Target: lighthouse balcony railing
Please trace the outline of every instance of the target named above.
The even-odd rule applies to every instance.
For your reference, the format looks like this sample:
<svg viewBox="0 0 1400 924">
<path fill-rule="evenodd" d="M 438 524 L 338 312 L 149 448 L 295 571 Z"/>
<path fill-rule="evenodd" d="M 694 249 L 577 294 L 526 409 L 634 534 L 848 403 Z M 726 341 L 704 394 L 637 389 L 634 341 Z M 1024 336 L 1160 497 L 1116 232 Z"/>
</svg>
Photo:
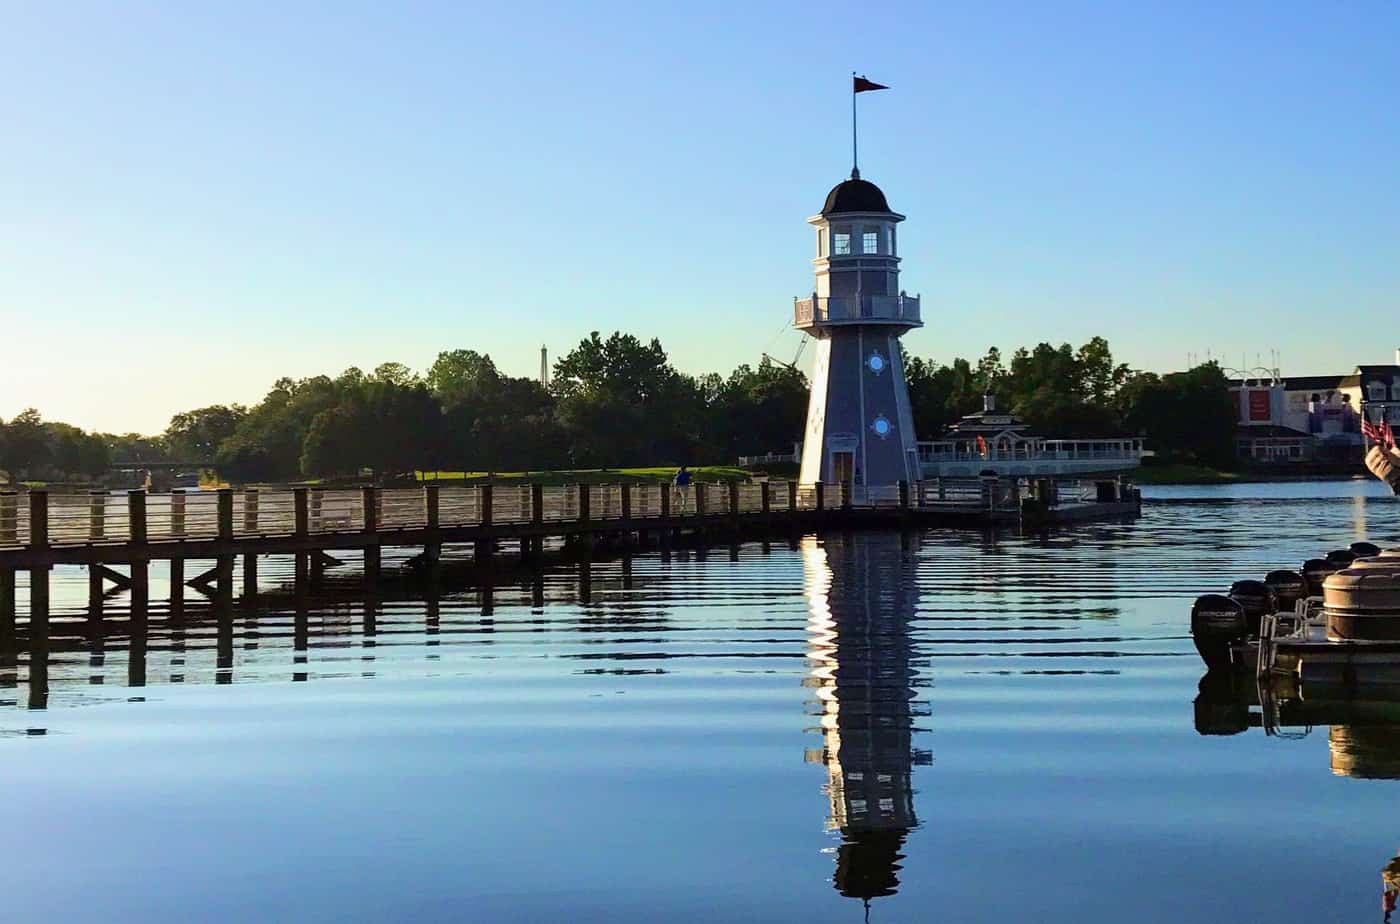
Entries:
<svg viewBox="0 0 1400 924">
<path fill-rule="evenodd" d="M 821 323 L 850 323 L 890 321 L 921 325 L 920 297 L 916 296 L 900 295 L 873 295 L 820 297 L 815 295 L 807 298 L 794 299 L 794 320 L 796 325 L 803 326 Z"/>
<path fill-rule="evenodd" d="M 987 460 L 1048 460 L 1065 461 L 1084 460 L 1127 461 L 1140 460 L 1143 453 L 1143 440 L 1136 438 L 1085 440 L 1036 440 L 1007 445 L 989 444 L 981 448 L 974 442 L 963 440 L 927 441 L 916 444 L 920 462 Z"/>
</svg>

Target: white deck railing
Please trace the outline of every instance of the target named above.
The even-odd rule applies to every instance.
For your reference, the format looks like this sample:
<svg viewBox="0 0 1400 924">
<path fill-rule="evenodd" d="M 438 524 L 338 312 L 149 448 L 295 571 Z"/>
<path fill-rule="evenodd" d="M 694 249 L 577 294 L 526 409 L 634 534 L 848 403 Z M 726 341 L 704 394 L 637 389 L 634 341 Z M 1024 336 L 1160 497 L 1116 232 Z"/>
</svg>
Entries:
<svg viewBox="0 0 1400 924">
<path fill-rule="evenodd" d="M 1062 461 L 1085 460 L 1129 461 L 1142 459 L 1144 441 L 1139 438 L 1115 438 L 1083 440 L 1030 440 L 1009 445 L 988 444 L 984 450 L 968 440 L 920 441 L 917 445 L 920 462 L 987 460 L 992 461 Z"/>
</svg>

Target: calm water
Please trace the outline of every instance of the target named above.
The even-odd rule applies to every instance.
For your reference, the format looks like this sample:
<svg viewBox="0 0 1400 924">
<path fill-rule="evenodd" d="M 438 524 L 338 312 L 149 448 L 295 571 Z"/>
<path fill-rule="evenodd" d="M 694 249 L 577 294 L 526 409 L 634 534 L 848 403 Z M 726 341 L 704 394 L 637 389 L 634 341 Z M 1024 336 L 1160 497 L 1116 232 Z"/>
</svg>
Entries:
<svg viewBox="0 0 1400 924">
<path fill-rule="evenodd" d="M 74 620 L 54 643 L 47 699 L 27 686 L 28 664 L 0 678 L 0 812 L 9 847 L 0 875 L 8 920 L 862 921 L 923 921 L 1381 921 L 1381 869 L 1400 849 L 1400 778 L 1400 747 L 1400 714 L 1370 708 L 1363 734 L 1343 724 L 1361 704 L 1341 704 L 1335 724 L 1297 739 L 1268 736 L 1256 726 L 1234 736 L 1200 736 L 1193 721 L 1200 666 L 1185 630 L 1192 597 L 1358 539 L 1400 541 L 1400 502 L 1363 482 L 1152 489 L 1140 521 L 1085 526 L 1043 537 L 932 531 L 913 537 L 865 532 L 594 565 L 587 577 L 566 569 L 520 585 L 408 599 L 323 595 L 298 612 L 286 595 L 220 623 L 199 606 L 175 626 L 153 611 L 142 687 L 118 618 L 100 636 L 84 621 L 85 573 L 60 571 L 54 599 Z M 288 574 L 264 564 L 263 588 L 271 594 Z"/>
</svg>

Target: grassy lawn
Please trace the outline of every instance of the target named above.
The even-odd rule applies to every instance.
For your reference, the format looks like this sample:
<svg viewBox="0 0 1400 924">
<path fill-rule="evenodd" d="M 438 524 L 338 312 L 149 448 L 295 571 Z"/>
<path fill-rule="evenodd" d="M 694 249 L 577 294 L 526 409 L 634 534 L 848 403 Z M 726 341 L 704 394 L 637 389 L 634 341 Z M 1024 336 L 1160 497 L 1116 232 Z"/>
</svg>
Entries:
<svg viewBox="0 0 1400 924">
<path fill-rule="evenodd" d="M 415 472 L 419 482 L 446 481 L 474 484 L 483 483 L 502 484 L 537 483 L 545 485 L 647 483 L 670 482 L 678 469 L 672 466 L 637 468 L 518 472 Z M 694 480 L 708 482 L 749 481 L 751 473 L 743 469 L 725 466 L 697 466 L 690 469 Z"/>
</svg>

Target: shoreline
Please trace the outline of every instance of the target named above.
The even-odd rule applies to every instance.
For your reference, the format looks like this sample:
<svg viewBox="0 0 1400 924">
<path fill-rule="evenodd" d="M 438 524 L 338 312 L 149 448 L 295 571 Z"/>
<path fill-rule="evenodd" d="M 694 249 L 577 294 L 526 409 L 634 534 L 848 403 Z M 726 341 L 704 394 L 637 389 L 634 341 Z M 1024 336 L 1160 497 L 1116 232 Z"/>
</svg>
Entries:
<svg viewBox="0 0 1400 924">
<path fill-rule="evenodd" d="M 1301 472 L 1289 471 L 1278 472 L 1254 470 L 1231 471 L 1198 465 L 1184 464 L 1173 464 L 1160 466 L 1144 466 L 1137 469 L 1131 476 L 1134 482 L 1140 485 L 1212 485 L 1283 482 L 1338 481 L 1364 480 L 1368 476 L 1362 469 L 1348 466 L 1331 469 L 1315 469 Z"/>
</svg>

